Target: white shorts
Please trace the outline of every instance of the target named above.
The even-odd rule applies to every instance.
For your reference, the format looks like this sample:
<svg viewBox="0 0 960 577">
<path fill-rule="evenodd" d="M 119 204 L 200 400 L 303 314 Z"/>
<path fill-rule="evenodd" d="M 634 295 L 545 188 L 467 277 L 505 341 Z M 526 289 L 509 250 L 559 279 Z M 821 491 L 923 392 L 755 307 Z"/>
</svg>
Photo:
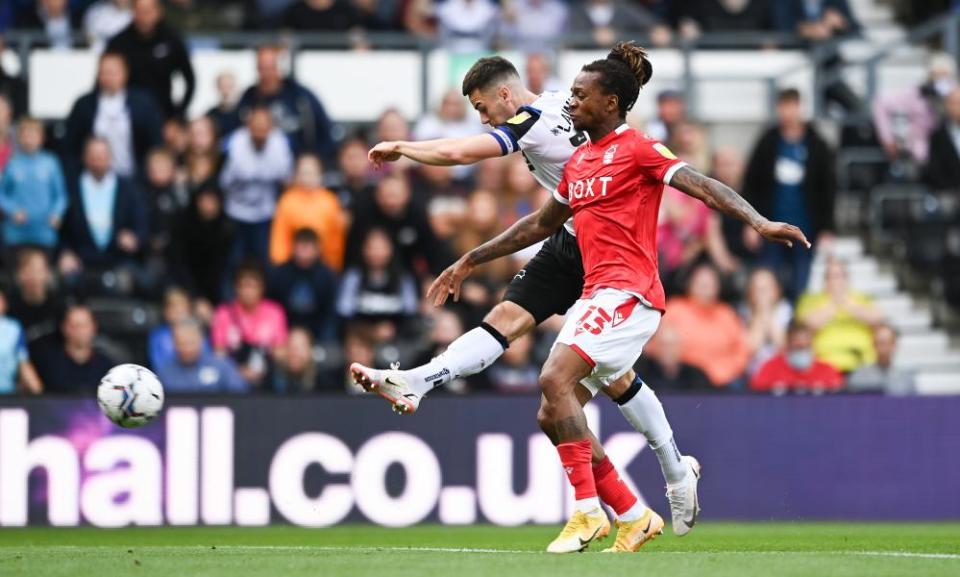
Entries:
<svg viewBox="0 0 960 577">
<path fill-rule="evenodd" d="M 578 300 L 567 313 L 565 322 L 555 342 L 568 345 L 593 367 L 590 375 L 580 381 L 595 395 L 603 387 L 614 382 L 631 369 L 641 353 L 643 348 L 658 328 L 663 313 L 648 306 L 638 296 L 616 289 L 604 288 L 597 291 L 589 298 Z"/>
</svg>

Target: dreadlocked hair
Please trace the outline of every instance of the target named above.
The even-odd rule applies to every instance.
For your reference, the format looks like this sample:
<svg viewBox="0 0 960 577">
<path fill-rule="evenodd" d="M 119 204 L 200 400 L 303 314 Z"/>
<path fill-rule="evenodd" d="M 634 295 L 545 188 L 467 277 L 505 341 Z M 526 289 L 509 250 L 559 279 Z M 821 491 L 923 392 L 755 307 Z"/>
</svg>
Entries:
<svg viewBox="0 0 960 577">
<path fill-rule="evenodd" d="M 598 82 L 606 93 L 616 95 L 621 116 L 625 117 L 627 112 L 632 109 L 639 95 L 639 91 L 650 79 L 652 75 L 652 66 L 644 49 L 629 41 L 616 44 L 605 59 L 594 61 L 583 67 L 581 71 L 598 73 L 600 77 Z"/>
</svg>

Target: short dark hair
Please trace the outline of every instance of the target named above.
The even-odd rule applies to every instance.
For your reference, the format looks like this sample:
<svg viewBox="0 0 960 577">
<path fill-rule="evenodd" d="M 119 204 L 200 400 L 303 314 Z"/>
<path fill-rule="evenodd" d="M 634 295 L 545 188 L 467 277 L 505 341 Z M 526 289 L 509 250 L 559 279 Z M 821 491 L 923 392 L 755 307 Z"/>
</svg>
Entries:
<svg viewBox="0 0 960 577">
<path fill-rule="evenodd" d="M 250 259 L 240 264 L 237 268 L 234 275 L 234 282 L 236 283 L 245 278 L 252 278 L 265 285 L 265 277 L 263 268 L 259 262 L 253 259 Z"/>
<path fill-rule="evenodd" d="M 786 333 L 788 337 L 789 336 L 801 332 L 812 332 L 812 328 L 804 322 L 794 317 L 789 323 L 787 327 Z"/>
<path fill-rule="evenodd" d="M 496 82 L 503 82 L 510 78 L 520 78 L 519 73 L 512 63 L 500 56 L 480 58 L 469 70 L 462 81 L 462 92 L 464 96 L 468 96 L 475 91 L 486 89 Z"/>
<path fill-rule="evenodd" d="M 795 88 L 788 88 L 780 91 L 777 96 L 777 103 L 790 102 L 800 102 L 801 98 L 799 90 Z"/>
<path fill-rule="evenodd" d="M 304 227 L 298 229 L 295 233 L 293 238 L 294 244 L 302 243 L 317 244 L 319 241 L 319 236 L 316 231 L 310 228 Z"/>
</svg>

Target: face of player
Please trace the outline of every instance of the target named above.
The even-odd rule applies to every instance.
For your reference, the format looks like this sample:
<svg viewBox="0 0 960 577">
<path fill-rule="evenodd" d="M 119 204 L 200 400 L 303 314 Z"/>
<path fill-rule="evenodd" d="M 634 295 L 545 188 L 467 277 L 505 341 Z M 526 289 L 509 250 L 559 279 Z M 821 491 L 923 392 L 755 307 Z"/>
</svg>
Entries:
<svg viewBox="0 0 960 577">
<path fill-rule="evenodd" d="M 474 90 L 469 96 L 471 104 L 480 116 L 480 123 L 493 127 L 503 124 L 515 115 L 518 107 L 514 104 L 512 93 L 508 87 L 503 85 L 482 90 Z"/>
<path fill-rule="evenodd" d="M 571 96 L 568 102 L 574 128 L 579 131 L 590 131 L 608 122 L 612 114 L 618 114 L 617 96 L 605 93 L 597 81 L 599 74 L 595 72 L 581 72 L 575 79 L 571 89 Z"/>
</svg>

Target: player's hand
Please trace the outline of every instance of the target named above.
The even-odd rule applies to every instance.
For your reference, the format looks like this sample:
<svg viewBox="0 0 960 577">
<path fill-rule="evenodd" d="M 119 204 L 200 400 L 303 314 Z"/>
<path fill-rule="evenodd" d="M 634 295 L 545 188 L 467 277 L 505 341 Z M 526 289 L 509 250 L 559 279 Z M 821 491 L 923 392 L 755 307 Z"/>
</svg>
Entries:
<svg viewBox="0 0 960 577">
<path fill-rule="evenodd" d="M 377 169 L 381 168 L 384 162 L 391 162 L 399 160 L 402 156 L 399 151 L 399 143 L 391 141 L 389 142 L 381 142 L 374 146 L 368 153 L 368 159 Z"/>
<path fill-rule="evenodd" d="M 756 228 L 757 232 L 766 240 L 783 244 L 791 248 L 794 242 L 800 243 L 809 249 L 811 244 L 799 228 L 791 224 L 780 222 L 766 221 Z"/>
<path fill-rule="evenodd" d="M 443 305 L 452 293 L 454 302 L 459 301 L 461 286 L 463 282 L 472 272 L 476 266 L 470 262 L 466 255 L 446 269 L 436 278 L 427 291 L 427 300 L 433 302 L 434 306 L 438 307 Z"/>
</svg>

